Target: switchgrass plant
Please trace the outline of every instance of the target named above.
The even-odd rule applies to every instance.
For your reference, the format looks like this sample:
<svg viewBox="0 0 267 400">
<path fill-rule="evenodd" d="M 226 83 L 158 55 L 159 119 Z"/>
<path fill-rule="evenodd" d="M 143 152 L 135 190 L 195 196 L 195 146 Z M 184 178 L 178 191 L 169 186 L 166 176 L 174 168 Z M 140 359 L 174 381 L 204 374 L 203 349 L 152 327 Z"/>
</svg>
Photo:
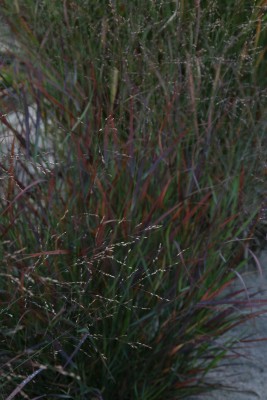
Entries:
<svg viewBox="0 0 267 400">
<path fill-rule="evenodd" d="M 264 303 L 243 290 L 230 290 L 232 280 L 241 276 L 248 261 L 245 257 L 264 203 L 264 136 L 266 103 L 265 50 L 265 2 L 230 1 L 224 7 L 220 1 L 133 2 L 81 1 L 1 1 L 3 17 L 20 46 L 18 54 L 13 54 L 22 69 L 20 76 L 14 68 L 12 83 L 20 105 L 14 111 L 20 118 L 20 124 L 13 124 L 7 111 L 1 114 L 2 132 L 13 133 L 14 139 L 1 159 L 2 180 L 1 207 L 1 385 L 2 397 L 9 400 L 14 398 L 125 399 L 155 400 L 181 398 L 213 388 L 205 380 L 206 373 L 238 346 L 240 338 L 224 336 L 232 328 L 262 311 L 254 307 Z M 36 113 L 28 112 L 34 104 Z M 242 312 L 244 308 L 255 313 Z"/>
</svg>

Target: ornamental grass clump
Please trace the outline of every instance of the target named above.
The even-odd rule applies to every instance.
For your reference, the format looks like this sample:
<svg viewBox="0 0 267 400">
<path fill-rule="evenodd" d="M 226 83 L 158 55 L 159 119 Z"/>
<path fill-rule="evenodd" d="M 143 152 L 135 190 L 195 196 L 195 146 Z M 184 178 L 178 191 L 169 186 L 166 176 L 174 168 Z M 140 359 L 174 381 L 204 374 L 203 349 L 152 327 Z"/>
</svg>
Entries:
<svg viewBox="0 0 267 400">
<path fill-rule="evenodd" d="M 206 373 L 240 344 L 240 339 L 223 334 L 264 310 L 254 308 L 265 303 L 255 297 L 247 298 L 247 291 L 231 289 L 232 280 L 240 277 L 249 260 L 244 257 L 251 245 L 264 200 L 264 137 L 266 93 L 263 2 L 247 7 L 245 2 L 231 1 L 226 8 L 219 2 L 113 2 L 99 1 L 90 6 L 84 1 L 9 1 L 1 0 L 3 17 L 19 45 L 19 52 L 14 54 L 20 73 L 14 68 L 11 82 L 19 104 L 12 110 L 19 118 L 19 124 L 11 122 L 9 111 L 1 114 L 1 132 L 14 135 L 1 157 L 1 269 L 0 273 L 1 319 L 0 387 L 4 398 L 43 398 L 147 400 L 176 399 L 214 389 L 205 379 Z"/>
</svg>

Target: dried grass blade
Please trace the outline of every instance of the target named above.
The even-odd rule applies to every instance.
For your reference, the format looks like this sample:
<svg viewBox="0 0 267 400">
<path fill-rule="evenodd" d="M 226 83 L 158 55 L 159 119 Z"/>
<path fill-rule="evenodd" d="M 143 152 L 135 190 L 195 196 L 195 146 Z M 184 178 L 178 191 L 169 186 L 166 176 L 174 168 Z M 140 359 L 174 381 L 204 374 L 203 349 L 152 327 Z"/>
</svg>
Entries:
<svg viewBox="0 0 267 400">
<path fill-rule="evenodd" d="M 16 387 L 16 389 L 4 400 L 12 400 L 16 395 L 20 393 L 25 386 L 34 378 L 40 373 L 44 370 L 46 369 L 46 367 L 42 367 L 40 368 L 30 375 Z"/>
</svg>

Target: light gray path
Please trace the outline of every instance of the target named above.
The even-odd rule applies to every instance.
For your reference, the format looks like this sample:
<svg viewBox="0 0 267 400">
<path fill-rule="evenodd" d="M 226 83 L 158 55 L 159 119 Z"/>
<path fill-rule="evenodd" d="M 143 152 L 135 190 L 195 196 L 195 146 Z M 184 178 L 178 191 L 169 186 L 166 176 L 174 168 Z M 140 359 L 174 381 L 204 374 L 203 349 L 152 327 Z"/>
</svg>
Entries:
<svg viewBox="0 0 267 400">
<path fill-rule="evenodd" d="M 233 337 L 245 331 L 252 335 L 254 339 L 259 339 L 266 338 L 266 341 L 260 341 L 252 343 L 240 343 L 240 348 L 239 352 L 244 355 L 242 358 L 229 360 L 224 361 L 219 369 L 211 372 L 207 377 L 210 383 L 215 382 L 219 382 L 223 385 L 228 385 L 228 388 L 218 390 L 198 396 L 192 396 L 189 400 L 257 400 L 267 400 L 267 312 L 256 319 L 248 321 L 245 326 L 236 328 L 236 329 L 227 334 Z M 256 298 L 267 299 L 267 250 L 263 250 L 258 258 L 262 268 L 263 276 L 261 277 L 257 268 L 253 268 L 248 272 L 241 275 L 244 280 L 249 292 L 262 291 Z M 238 287 L 243 285 L 239 282 L 235 282 Z"/>
</svg>

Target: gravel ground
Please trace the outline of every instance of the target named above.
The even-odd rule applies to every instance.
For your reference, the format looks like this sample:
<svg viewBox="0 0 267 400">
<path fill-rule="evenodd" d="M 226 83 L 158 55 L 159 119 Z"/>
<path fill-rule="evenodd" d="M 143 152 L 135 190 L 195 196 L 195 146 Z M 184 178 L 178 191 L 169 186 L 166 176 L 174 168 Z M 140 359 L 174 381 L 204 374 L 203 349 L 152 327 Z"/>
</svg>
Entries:
<svg viewBox="0 0 267 400">
<path fill-rule="evenodd" d="M 247 322 L 245 326 L 237 328 L 230 333 L 232 337 L 239 334 L 246 330 L 249 334 L 253 335 L 253 339 L 259 339 L 266 338 L 266 341 L 260 341 L 252 343 L 240 344 L 240 352 L 243 356 L 237 360 L 229 361 L 224 361 L 223 365 L 215 371 L 212 371 L 208 376 L 209 383 L 218 382 L 223 385 L 227 384 L 228 388 L 216 390 L 208 394 L 193 396 L 188 400 L 252 400 L 256 399 L 267 400 L 267 313 L 257 318 Z M 242 276 L 250 293 L 260 290 L 261 294 L 256 298 L 267 299 L 267 249 L 262 251 L 258 259 L 262 268 L 263 276 L 260 276 L 259 272 L 255 268 L 243 275 Z M 239 286 L 242 284 L 237 282 L 236 285 Z"/>
</svg>

